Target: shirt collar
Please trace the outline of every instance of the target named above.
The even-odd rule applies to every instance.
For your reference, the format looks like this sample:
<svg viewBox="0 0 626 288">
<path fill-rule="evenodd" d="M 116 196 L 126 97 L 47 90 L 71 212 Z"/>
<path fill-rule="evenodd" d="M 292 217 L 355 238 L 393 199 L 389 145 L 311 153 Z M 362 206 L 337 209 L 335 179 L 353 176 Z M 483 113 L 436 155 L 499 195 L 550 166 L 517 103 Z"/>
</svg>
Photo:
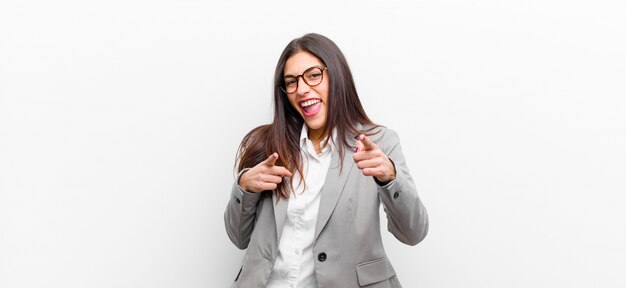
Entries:
<svg viewBox="0 0 626 288">
<path fill-rule="evenodd" d="M 306 147 L 307 140 L 311 141 L 308 138 L 308 127 L 305 122 L 302 127 L 300 137 L 300 141 L 299 141 L 301 149 Z M 335 142 L 336 140 L 336 129 L 333 129 L 332 133 L 332 139 L 334 139 L 334 141 L 330 141 L 322 151 L 323 154 L 327 149 L 331 151 L 334 149 Z M 328 136 L 326 139 L 322 140 L 322 144 L 323 143 L 328 140 Z"/>
</svg>

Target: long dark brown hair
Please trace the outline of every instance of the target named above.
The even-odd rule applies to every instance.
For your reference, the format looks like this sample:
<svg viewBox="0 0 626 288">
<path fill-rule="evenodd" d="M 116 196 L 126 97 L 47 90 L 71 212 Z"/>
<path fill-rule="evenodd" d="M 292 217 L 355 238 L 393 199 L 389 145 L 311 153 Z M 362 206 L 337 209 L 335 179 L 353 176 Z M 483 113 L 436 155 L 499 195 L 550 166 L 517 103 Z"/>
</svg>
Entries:
<svg viewBox="0 0 626 288">
<path fill-rule="evenodd" d="M 301 51 L 305 51 L 317 57 L 327 68 L 330 86 L 327 106 L 328 110 L 326 126 L 323 131 L 322 135 L 327 135 L 336 128 L 336 139 L 331 139 L 337 148 L 341 160 L 346 148 L 355 145 L 346 139 L 355 139 L 349 135 L 355 135 L 364 131 L 357 131 L 355 124 L 376 126 L 367 116 L 359 99 L 349 66 L 343 54 L 336 44 L 327 37 L 314 33 L 310 33 L 293 40 L 286 46 L 281 55 L 276 66 L 274 80 L 274 117 L 272 123 L 255 128 L 244 137 L 238 149 L 237 171 L 254 166 L 263 161 L 273 153 L 277 152 L 279 156 L 276 165 L 283 166 L 290 171 L 299 173 L 303 175 L 299 138 L 304 121 L 302 117 L 290 103 L 285 92 L 280 87 L 283 82 L 285 63 L 293 55 Z M 291 191 L 284 180 L 277 188 L 275 192 L 279 199 L 287 199 Z"/>
</svg>

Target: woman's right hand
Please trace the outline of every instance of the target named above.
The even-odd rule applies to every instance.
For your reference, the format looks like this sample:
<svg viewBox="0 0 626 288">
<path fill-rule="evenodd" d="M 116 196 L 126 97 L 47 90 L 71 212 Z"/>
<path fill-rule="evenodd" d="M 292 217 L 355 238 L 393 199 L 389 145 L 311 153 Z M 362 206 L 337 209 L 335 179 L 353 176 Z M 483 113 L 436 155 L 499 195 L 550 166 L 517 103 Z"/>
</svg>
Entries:
<svg viewBox="0 0 626 288">
<path fill-rule="evenodd" d="M 257 193 L 268 190 L 273 190 L 277 188 L 278 184 L 280 184 L 285 176 L 289 177 L 293 174 L 284 167 L 275 165 L 276 160 L 278 159 L 278 153 L 274 153 L 265 160 L 242 174 L 239 180 L 239 185 L 244 191 Z"/>
</svg>

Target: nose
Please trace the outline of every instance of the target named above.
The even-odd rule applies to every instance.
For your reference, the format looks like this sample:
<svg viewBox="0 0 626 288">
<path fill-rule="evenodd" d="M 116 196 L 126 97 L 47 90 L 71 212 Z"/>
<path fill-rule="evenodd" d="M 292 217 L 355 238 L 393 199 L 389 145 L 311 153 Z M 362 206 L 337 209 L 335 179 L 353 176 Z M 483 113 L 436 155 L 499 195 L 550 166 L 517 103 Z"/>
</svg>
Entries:
<svg viewBox="0 0 626 288">
<path fill-rule="evenodd" d="M 300 95 L 304 95 L 308 93 L 309 92 L 311 88 L 304 80 L 303 76 L 299 76 L 297 79 L 298 83 L 297 89 L 297 93 Z"/>
</svg>

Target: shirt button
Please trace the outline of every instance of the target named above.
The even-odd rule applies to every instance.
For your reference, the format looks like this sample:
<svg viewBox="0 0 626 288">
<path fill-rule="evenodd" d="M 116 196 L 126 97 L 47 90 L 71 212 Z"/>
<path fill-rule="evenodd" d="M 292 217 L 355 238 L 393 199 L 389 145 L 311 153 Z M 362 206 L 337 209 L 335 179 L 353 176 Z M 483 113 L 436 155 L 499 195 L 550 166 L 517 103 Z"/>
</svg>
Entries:
<svg viewBox="0 0 626 288">
<path fill-rule="evenodd" d="M 298 249 L 294 249 L 294 253 L 295 255 L 299 255 L 300 253 L 300 251 Z"/>
<path fill-rule="evenodd" d="M 398 198 L 399 194 L 399 192 L 395 192 L 393 196 L 394 199 Z"/>
<path fill-rule="evenodd" d="M 319 253 L 318 255 L 318 259 L 321 263 L 322 262 L 326 261 L 327 257 L 326 253 L 322 252 L 323 253 Z"/>
</svg>

